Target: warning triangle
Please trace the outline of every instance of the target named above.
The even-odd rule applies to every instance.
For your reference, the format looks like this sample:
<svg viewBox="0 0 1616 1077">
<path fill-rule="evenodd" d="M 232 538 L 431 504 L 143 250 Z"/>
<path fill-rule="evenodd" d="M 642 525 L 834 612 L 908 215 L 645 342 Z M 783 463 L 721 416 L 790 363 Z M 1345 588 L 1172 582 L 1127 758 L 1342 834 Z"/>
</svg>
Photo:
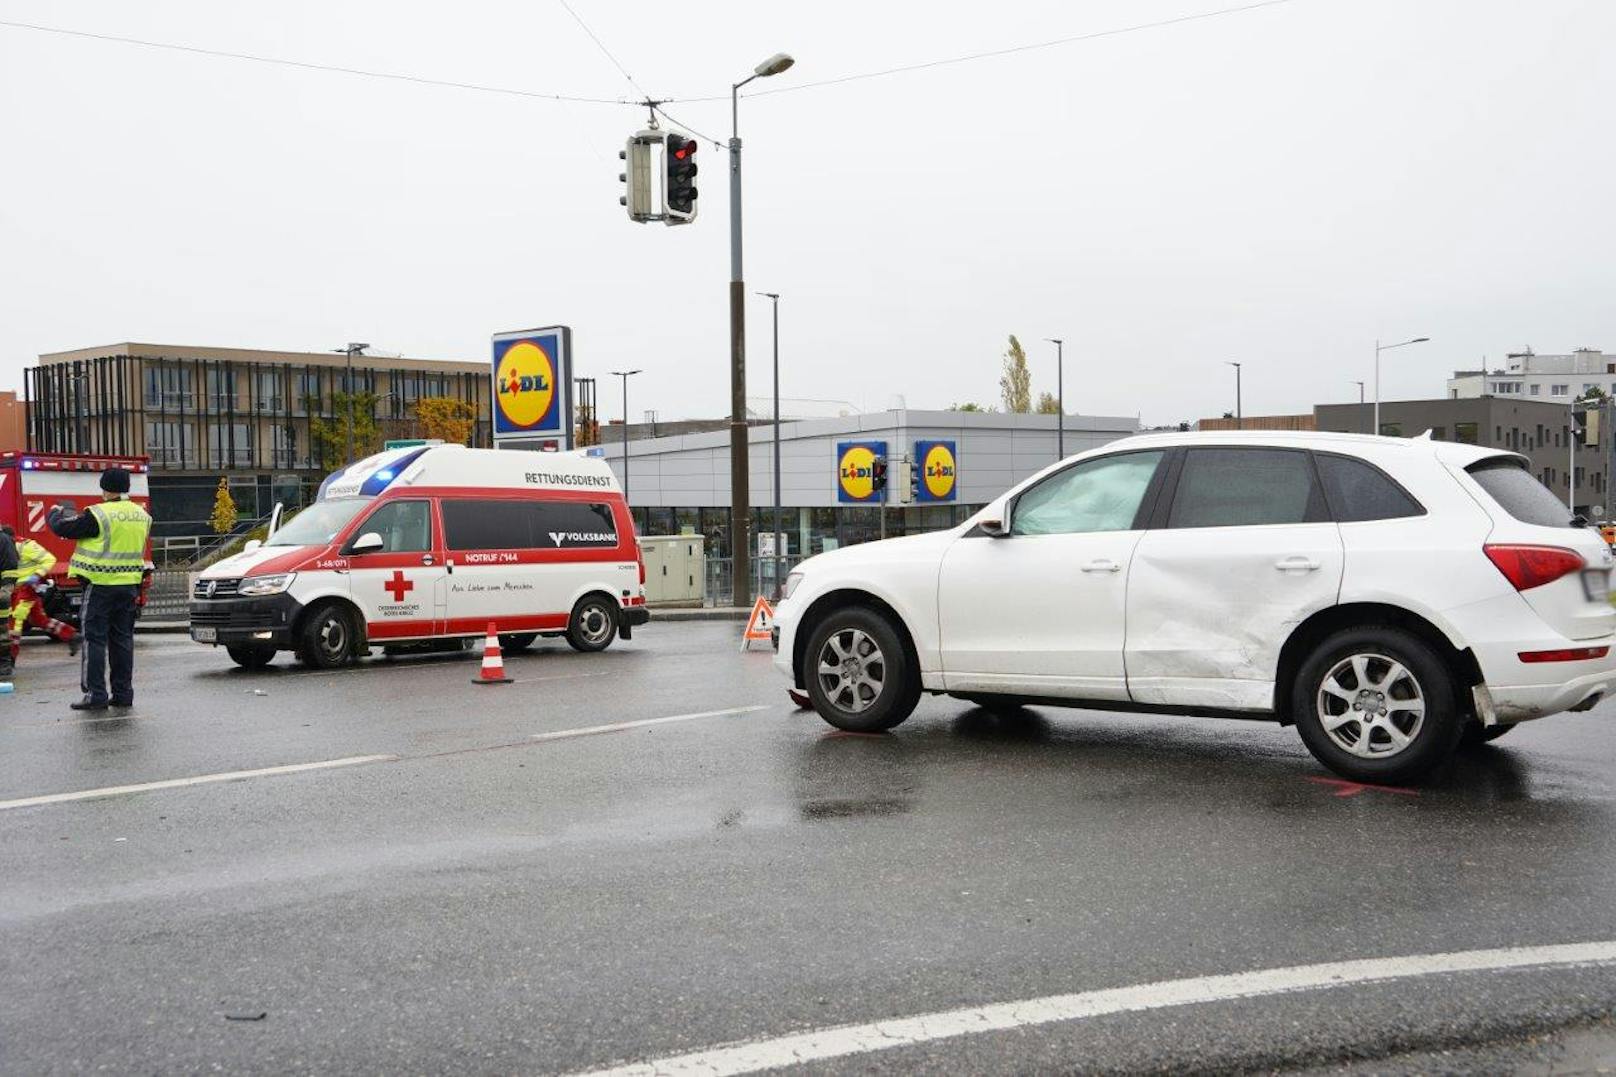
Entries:
<svg viewBox="0 0 1616 1077">
<path fill-rule="evenodd" d="M 742 650 L 746 648 L 751 641 L 770 641 L 774 618 L 774 610 L 764 597 L 760 596 L 754 602 L 742 640 Z"/>
</svg>

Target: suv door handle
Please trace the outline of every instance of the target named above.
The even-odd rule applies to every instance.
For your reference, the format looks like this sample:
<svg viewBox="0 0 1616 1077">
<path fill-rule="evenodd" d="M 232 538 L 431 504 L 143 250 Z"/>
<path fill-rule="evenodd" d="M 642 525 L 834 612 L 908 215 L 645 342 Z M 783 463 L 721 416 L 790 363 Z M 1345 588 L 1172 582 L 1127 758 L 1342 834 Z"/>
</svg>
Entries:
<svg viewBox="0 0 1616 1077">
<path fill-rule="evenodd" d="M 1107 572 L 1111 573 L 1120 572 L 1122 565 L 1110 559 L 1097 559 L 1084 564 L 1080 570 L 1084 572 Z"/>
<path fill-rule="evenodd" d="M 1278 560 L 1274 564 L 1275 568 L 1282 571 L 1314 571 L 1321 567 L 1319 562 L 1312 558 L 1301 556 L 1293 556 Z"/>
</svg>

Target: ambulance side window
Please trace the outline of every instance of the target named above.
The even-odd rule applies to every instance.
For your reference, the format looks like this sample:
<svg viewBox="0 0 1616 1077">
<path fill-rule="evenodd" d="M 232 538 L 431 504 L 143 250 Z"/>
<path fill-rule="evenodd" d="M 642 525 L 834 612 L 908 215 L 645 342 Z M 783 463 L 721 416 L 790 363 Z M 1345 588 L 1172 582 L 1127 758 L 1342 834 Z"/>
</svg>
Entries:
<svg viewBox="0 0 1616 1077">
<path fill-rule="evenodd" d="M 412 500 L 391 502 L 375 511 L 353 534 L 357 536 L 372 532 L 378 533 L 383 539 L 384 545 L 380 553 L 429 552 L 432 548 L 431 522 L 429 502 Z"/>
<path fill-rule="evenodd" d="M 446 498 L 440 503 L 445 525 L 447 549 L 455 551 L 478 550 L 527 549 L 535 547 L 530 504 L 521 500 L 474 500 Z"/>
</svg>

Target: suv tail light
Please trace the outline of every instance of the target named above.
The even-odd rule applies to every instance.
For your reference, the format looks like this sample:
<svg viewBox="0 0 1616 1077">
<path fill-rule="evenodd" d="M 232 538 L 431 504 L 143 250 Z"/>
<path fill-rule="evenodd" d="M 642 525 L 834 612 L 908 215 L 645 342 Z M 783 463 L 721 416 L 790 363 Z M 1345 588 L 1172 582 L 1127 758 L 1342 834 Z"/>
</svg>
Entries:
<svg viewBox="0 0 1616 1077">
<path fill-rule="evenodd" d="M 1485 554 L 1517 591 L 1525 591 L 1547 584 L 1584 568 L 1587 564 L 1581 555 L 1569 549 L 1536 545 L 1491 544 L 1483 546 Z"/>
</svg>

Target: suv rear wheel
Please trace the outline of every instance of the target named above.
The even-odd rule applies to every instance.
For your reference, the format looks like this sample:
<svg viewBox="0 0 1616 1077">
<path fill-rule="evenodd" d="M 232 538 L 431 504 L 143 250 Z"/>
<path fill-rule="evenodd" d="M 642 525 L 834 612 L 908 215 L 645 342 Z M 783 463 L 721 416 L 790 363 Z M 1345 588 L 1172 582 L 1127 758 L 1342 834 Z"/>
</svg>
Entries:
<svg viewBox="0 0 1616 1077">
<path fill-rule="evenodd" d="M 920 689 L 918 670 L 912 668 L 895 627 L 882 614 L 860 605 L 834 610 L 813 629 L 804 657 L 803 678 L 816 711 L 831 725 L 850 732 L 880 732 L 894 727 L 906 719 L 919 701 Z"/>
<path fill-rule="evenodd" d="M 1451 757 L 1462 731 L 1453 676 L 1429 644 L 1406 632 L 1388 627 L 1364 627 L 1338 631 L 1318 645 L 1302 666 L 1292 688 L 1291 708 L 1299 733 L 1314 756 L 1328 768 L 1350 779 L 1371 782 L 1407 781 L 1420 778 Z"/>
</svg>

